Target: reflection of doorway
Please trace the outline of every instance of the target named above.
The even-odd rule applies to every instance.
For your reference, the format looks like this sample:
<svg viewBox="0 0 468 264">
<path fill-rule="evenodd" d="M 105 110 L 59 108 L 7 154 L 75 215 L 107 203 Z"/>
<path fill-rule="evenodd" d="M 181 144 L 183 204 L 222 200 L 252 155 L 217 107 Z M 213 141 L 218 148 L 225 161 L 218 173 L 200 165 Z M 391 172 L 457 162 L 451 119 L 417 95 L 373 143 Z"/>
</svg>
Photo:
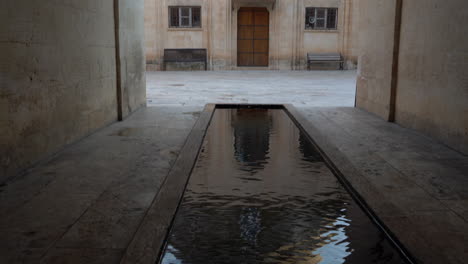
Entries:
<svg viewBox="0 0 468 264">
<path fill-rule="evenodd" d="M 272 123 L 269 109 L 240 109 L 232 110 L 232 125 L 234 132 L 234 143 L 235 153 L 234 153 L 236 160 L 242 164 L 243 169 L 246 169 L 253 174 L 258 170 L 263 168 L 266 163 L 268 163 L 268 154 L 270 150 L 270 139 Z"/>
<path fill-rule="evenodd" d="M 238 39 L 237 45 L 238 55 L 237 53 L 238 66 L 256 66 L 267 67 L 269 59 L 269 11 L 265 8 L 254 7 L 248 8 L 243 7 L 238 11 L 238 34 L 237 32 Z"/>
</svg>

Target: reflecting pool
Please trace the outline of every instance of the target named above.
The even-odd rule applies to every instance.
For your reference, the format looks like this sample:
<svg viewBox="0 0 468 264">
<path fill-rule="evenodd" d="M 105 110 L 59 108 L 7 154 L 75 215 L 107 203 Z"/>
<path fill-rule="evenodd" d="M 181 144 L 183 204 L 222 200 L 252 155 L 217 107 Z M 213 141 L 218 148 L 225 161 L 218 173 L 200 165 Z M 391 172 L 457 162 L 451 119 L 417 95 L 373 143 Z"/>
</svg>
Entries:
<svg viewBox="0 0 468 264">
<path fill-rule="evenodd" d="M 353 200 L 327 166 L 315 148 L 282 109 L 216 109 L 169 236 L 166 246 L 160 261 L 165 264 L 174 263 L 204 264 L 209 263 L 310 263 L 336 264 L 345 263 L 406 263 L 380 230 L 370 220 Z"/>
</svg>

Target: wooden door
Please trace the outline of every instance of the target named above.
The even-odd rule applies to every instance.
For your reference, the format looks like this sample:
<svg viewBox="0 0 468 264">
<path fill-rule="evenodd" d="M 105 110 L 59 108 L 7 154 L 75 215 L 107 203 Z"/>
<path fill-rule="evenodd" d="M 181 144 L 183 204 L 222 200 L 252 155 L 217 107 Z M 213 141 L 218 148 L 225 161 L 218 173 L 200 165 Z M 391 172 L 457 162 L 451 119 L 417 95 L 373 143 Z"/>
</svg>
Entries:
<svg viewBox="0 0 468 264">
<path fill-rule="evenodd" d="M 238 52 L 237 54 L 238 66 L 253 66 L 267 67 L 269 60 L 269 11 L 265 8 L 251 7 L 253 8 L 240 8 L 238 15 L 238 26 L 237 37 L 238 35 L 237 48 Z"/>
</svg>

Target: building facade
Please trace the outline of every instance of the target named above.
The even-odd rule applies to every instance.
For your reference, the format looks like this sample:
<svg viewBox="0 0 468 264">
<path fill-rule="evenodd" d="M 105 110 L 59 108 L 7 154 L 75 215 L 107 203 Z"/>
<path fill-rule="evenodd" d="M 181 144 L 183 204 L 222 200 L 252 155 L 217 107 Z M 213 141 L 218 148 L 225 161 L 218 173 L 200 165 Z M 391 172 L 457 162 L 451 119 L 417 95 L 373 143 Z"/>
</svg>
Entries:
<svg viewBox="0 0 468 264">
<path fill-rule="evenodd" d="M 258 68 L 276 70 L 299 70 L 307 68 L 306 53 L 341 53 L 345 60 L 345 68 L 355 68 L 357 63 L 357 27 L 358 0 L 194 0 L 145 0 L 146 57 L 148 70 L 161 70 L 163 61 L 164 49 L 202 48 L 207 50 L 208 70 L 229 70 Z M 168 69 L 182 69 L 193 66 L 178 63 L 168 66 Z"/>
</svg>

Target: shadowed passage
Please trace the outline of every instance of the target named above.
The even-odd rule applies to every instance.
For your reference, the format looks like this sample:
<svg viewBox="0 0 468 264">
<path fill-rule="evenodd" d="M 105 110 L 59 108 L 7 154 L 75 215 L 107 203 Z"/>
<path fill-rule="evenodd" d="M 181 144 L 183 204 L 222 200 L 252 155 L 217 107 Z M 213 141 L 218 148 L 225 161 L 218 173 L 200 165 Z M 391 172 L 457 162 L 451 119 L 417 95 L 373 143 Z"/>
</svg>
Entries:
<svg viewBox="0 0 468 264">
<path fill-rule="evenodd" d="M 335 177 L 311 142 L 297 127 L 283 109 L 242 109 L 216 109 L 196 164 L 191 176 L 160 261 L 165 264 L 174 263 L 331 263 L 406 263 L 387 238 L 364 213 Z"/>
</svg>

